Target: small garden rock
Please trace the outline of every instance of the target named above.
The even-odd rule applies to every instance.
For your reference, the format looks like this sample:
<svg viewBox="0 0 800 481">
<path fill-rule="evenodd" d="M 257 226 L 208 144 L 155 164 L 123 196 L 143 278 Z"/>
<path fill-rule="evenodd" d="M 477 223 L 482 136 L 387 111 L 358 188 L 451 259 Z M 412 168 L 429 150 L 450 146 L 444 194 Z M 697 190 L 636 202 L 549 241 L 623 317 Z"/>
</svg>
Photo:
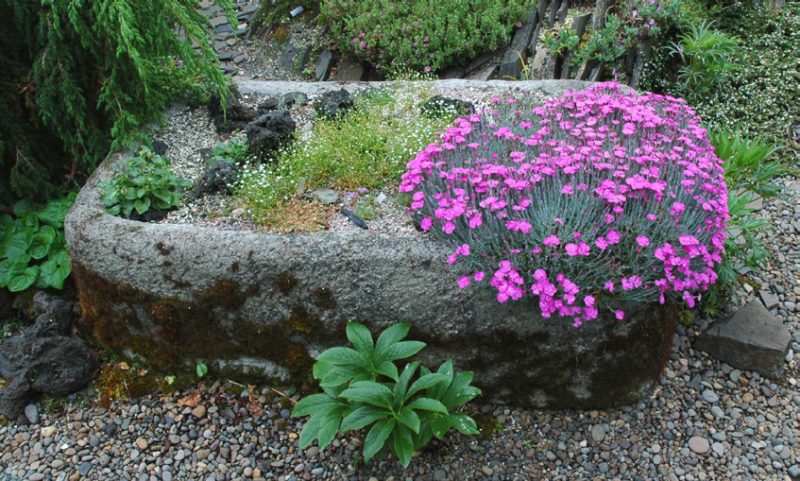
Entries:
<svg viewBox="0 0 800 481">
<path fill-rule="evenodd" d="M 206 193 L 210 194 L 220 192 L 227 194 L 231 194 L 233 186 L 238 181 L 238 170 L 235 165 L 230 162 L 220 159 L 216 159 L 208 168 L 194 191 L 195 195 Z"/>
<path fill-rule="evenodd" d="M 333 52 L 326 50 L 321 53 L 316 65 L 316 70 L 315 72 L 317 81 L 324 81 L 329 78 L 332 66 L 333 56 Z"/>
<path fill-rule="evenodd" d="M 207 104 L 208 110 L 216 128 L 219 133 L 226 133 L 243 128 L 256 117 L 256 112 L 252 109 L 243 106 L 239 101 L 240 95 L 236 87 L 232 85 L 231 90 L 232 95 L 227 104 L 223 107 L 220 96 L 216 94 L 212 94 Z"/>
<path fill-rule="evenodd" d="M 268 154 L 276 150 L 283 144 L 291 140 L 291 136 L 296 127 L 296 123 L 292 119 L 288 111 L 284 110 L 269 112 L 258 117 L 245 128 L 248 140 L 250 151 L 263 158 Z"/>
<path fill-rule="evenodd" d="M 697 340 L 697 347 L 712 356 L 726 362 L 736 368 L 755 371 L 767 377 L 779 377 L 782 371 L 785 356 L 789 348 L 791 337 L 783 323 L 770 313 L 759 300 L 753 300 L 730 317 L 711 326 Z"/>
<path fill-rule="evenodd" d="M 354 102 L 352 97 L 349 92 L 343 89 L 337 91 L 325 92 L 315 103 L 315 108 L 317 112 L 321 117 L 330 118 L 334 118 L 348 110 L 354 106 Z"/>
</svg>

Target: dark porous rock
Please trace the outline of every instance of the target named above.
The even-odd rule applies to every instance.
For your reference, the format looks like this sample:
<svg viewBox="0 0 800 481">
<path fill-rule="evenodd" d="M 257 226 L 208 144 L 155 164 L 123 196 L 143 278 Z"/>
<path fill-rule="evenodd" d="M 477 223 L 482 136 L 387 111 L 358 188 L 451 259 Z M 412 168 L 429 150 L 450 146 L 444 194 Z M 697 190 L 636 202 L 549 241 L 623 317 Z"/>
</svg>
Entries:
<svg viewBox="0 0 800 481">
<path fill-rule="evenodd" d="M 255 119 L 256 115 L 256 111 L 250 108 L 243 106 L 240 102 L 240 95 L 236 86 L 231 86 L 231 95 L 224 109 L 219 94 L 212 94 L 207 105 L 211 117 L 214 123 L 218 133 L 228 133 L 238 129 L 243 129 L 247 124 Z"/>
<path fill-rule="evenodd" d="M 276 110 L 279 108 L 280 102 L 278 98 L 272 96 L 268 97 L 259 103 L 257 107 L 257 116 L 260 116 L 268 112 Z"/>
<path fill-rule="evenodd" d="M 232 193 L 233 185 L 238 181 L 238 170 L 234 164 L 228 161 L 221 159 L 216 159 L 208 167 L 202 177 L 197 186 L 193 191 L 195 198 L 201 194 L 208 194 L 221 193 L 228 194 Z"/>
<path fill-rule="evenodd" d="M 431 117 L 437 117 L 451 113 L 454 113 L 461 116 L 470 114 L 475 112 L 475 107 L 472 103 L 463 100 L 450 98 L 439 95 L 437 95 L 424 102 L 421 106 L 421 110 L 424 115 Z"/>
<path fill-rule="evenodd" d="M 0 346 L 0 376 L 10 380 L 6 387 L 0 392 L 0 413 L 14 419 L 18 417 L 30 399 L 40 394 L 57 395 L 66 395 L 77 391 L 89 382 L 98 365 L 95 357 L 84 341 L 71 335 L 72 327 L 72 303 L 57 297 L 41 292 L 34 295 L 34 309 L 38 316 L 34 324 L 16 335 L 5 339 Z"/>
<path fill-rule="evenodd" d="M 334 91 L 326 92 L 317 99 L 314 104 L 314 108 L 319 115 L 324 118 L 334 118 L 353 108 L 354 102 L 350 93 L 347 90 L 342 89 Z"/>
<path fill-rule="evenodd" d="M 249 149 L 251 152 L 263 158 L 270 153 L 276 150 L 291 139 L 296 126 L 294 121 L 287 110 L 277 110 L 279 111 L 268 112 L 258 117 L 246 126 L 245 131 L 248 139 Z"/>
<path fill-rule="evenodd" d="M 161 140 L 154 140 L 152 144 L 152 149 L 155 154 L 164 156 L 168 150 L 168 146 L 167 143 Z"/>
<path fill-rule="evenodd" d="M 323 81 L 328 80 L 332 68 L 333 58 L 333 54 L 330 50 L 326 50 L 321 53 L 319 58 L 316 64 L 315 71 L 317 81 Z"/>
<path fill-rule="evenodd" d="M 281 108 L 286 109 L 290 109 L 297 106 L 302 106 L 307 105 L 309 100 L 307 94 L 300 92 L 290 92 L 280 96 L 279 104 Z"/>
<path fill-rule="evenodd" d="M 780 377 L 784 362 L 784 358 L 791 342 L 791 336 L 786 327 L 757 300 L 753 300 L 728 318 L 714 324 L 699 336 L 696 341 L 696 347 L 712 356 L 725 362 L 736 368 L 755 371 L 764 376 L 774 378 Z"/>
</svg>

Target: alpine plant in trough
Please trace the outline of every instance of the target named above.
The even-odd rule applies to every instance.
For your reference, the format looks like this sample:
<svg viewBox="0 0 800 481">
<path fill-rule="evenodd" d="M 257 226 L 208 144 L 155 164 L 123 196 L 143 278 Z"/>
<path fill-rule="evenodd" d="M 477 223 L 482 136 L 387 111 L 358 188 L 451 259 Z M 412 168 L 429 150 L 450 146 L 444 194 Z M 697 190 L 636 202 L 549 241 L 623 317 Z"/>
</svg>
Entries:
<svg viewBox="0 0 800 481">
<path fill-rule="evenodd" d="M 612 310 L 617 319 L 624 319 L 626 303 L 665 303 L 667 298 L 680 298 L 691 308 L 717 279 L 715 268 L 722 260 L 728 218 L 727 192 L 722 161 L 717 157 L 695 112 L 681 99 L 653 94 L 641 95 L 612 83 L 602 83 L 532 108 L 515 99 L 492 99 L 492 106 L 483 112 L 459 119 L 408 164 L 399 190 L 412 195 L 410 210 L 422 229 L 454 248 L 448 260 L 467 273 L 456 280 L 460 288 L 483 282 L 495 289 L 498 303 L 534 295 L 543 317 L 558 316 L 572 320 L 575 327 L 597 318 L 601 310 Z"/>
</svg>

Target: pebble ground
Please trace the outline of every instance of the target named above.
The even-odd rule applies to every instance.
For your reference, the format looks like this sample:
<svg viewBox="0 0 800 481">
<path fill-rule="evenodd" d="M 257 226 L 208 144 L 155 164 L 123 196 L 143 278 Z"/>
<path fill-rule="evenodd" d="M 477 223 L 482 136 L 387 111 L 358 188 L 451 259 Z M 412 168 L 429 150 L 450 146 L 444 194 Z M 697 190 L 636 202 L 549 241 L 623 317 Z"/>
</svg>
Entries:
<svg viewBox="0 0 800 481">
<path fill-rule="evenodd" d="M 773 227 L 764 237 L 772 252 L 769 268 L 761 275 L 747 274 L 758 287 L 774 292 L 780 300 L 773 312 L 789 327 L 793 337 L 792 349 L 786 357 L 782 380 L 768 380 L 753 372 L 736 370 L 693 349 L 693 340 L 709 321 L 701 321 L 690 328 L 680 327 L 663 379 L 651 395 L 635 405 L 606 411 L 547 411 L 475 404 L 470 408 L 480 416 L 484 435 L 476 437 L 453 435 L 418 454 L 406 471 L 393 458 L 364 464 L 359 456 L 362 438 L 346 436 L 321 453 L 315 446 L 300 451 L 297 440 L 303 422 L 289 418 L 291 402 L 266 388 L 251 391 L 223 383 L 166 396 L 153 395 L 114 403 L 107 410 L 94 403 L 77 404 L 63 411 L 35 413 L 37 424 L 0 426 L 0 479 L 11 481 L 65 480 L 209 481 L 263 479 L 288 481 L 311 480 L 568 480 L 777 480 L 794 481 L 800 479 L 800 372 L 794 352 L 800 352 L 800 332 L 797 313 L 800 284 L 800 181 L 784 178 L 786 188 L 782 197 L 766 200 L 761 211 Z M 737 292 L 739 303 L 758 292 Z"/>
</svg>

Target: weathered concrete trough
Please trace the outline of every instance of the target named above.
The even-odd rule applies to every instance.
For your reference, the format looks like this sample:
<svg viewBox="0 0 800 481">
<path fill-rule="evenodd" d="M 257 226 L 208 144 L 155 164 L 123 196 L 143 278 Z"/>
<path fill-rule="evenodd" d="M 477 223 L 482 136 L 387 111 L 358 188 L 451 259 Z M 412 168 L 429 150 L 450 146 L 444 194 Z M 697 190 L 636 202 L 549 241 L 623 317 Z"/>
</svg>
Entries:
<svg viewBox="0 0 800 481">
<path fill-rule="evenodd" d="M 110 155 L 87 182 L 66 220 L 66 233 L 73 260 L 73 271 L 88 328 L 101 343 L 166 370 L 192 365 L 200 359 L 228 376 L 247 376 L 287 383 L 308 380 L 314 356 L 325 348 L 345 342 L 344 325 L 349 319 L 369 324 L 375 332 L 401 320 L 413 325 L 410 337 L 428 342 L 423 361 L 433 364 L 452 357 L 458 369 L 475 370 L 476 382 L 491 399 L 532 407 L 604 407 L 634 402 L 651 391 L 670 352 L 675 325 L 674 311 L 653 305 L 627 306 L 625 321 L 606 318 L 575 329 L 568 320 L 542 319 L 528 301 L 499 305 L 489 290 L 457 288 L 454 273 L 446 263 L 447 249 L 420 236 L 386 236 L 365 231 L 304 234 L 271 234 L 184 225 L 142 223 L 111 216 L 103 209 L 98 184 L 114 175 L 111 167 L 130 158 L 127 152 Z M 584 83 L 545 81 L 512 83 L 514 88 L 543 91 L 553 97 Z M 271 93 L 288 85 L 260 82 L 241 85 L 241 90 Z M 339 88 L 341 84 L 292 84 L 290 90 Z M 349 84 L 347 88 L 364 88 L 369 84 Z M 495 89 L 501 82 L 481 84 Z"/>
</svg>

